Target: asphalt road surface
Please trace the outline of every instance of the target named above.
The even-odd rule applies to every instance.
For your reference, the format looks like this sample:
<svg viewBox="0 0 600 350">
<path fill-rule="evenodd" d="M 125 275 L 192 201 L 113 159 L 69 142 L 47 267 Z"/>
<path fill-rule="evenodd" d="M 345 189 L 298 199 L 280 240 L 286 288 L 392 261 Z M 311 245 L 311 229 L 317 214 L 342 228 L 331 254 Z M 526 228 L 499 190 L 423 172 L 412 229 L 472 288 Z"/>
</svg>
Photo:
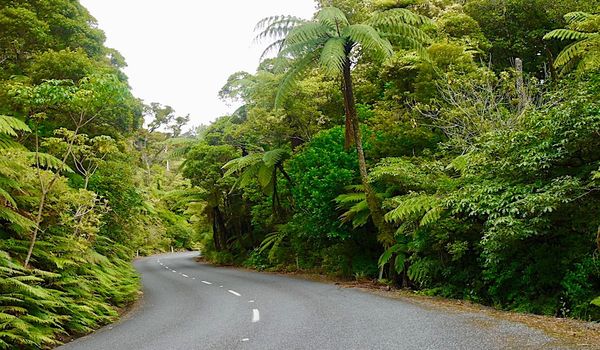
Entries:
<svg viewBox="0 0 600 350">
<path fill-rule="evenodd" d="M 495 319 L 482 314 L 443 310 L 425 307 L 405 301 L 387 298 L 354 289 L 342 288 L 335 285 L 229 268 L 218 268 L 196 262 L 197 253 L 177 253 L 138 259 L 135 264 L 143 279 L 144 295 L 141 306 L 118 324 L 109 326 L 93 334 L 76 340 L 58 349 L 63 350 L 109 350 L 268 349 L 507 349 L 557 349 L 556 343 L 541 332 L 516 323 Z"/>
</svg>

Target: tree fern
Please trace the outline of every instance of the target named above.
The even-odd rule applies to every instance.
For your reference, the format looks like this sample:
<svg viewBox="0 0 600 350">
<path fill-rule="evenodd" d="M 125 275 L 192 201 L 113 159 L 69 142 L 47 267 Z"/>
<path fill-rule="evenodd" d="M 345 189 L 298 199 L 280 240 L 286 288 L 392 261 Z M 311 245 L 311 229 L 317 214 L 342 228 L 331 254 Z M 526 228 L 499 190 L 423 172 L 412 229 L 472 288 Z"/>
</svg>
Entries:
<svg viewBox="0 0 600 350">
<path fill-rule="evenodd" d="M 554 64 L 556 68 L 562 68 L 561 72 L 565 73 L 574 68 L 580 72 L 600 68 L 600 15 L 591 14 L 582 12 L 573 12 L 565 15 L 568 25 L 568 29 L 556 29 L 546 34 L 543 39 L 547 40 L 574 41 L 562 50 L 555 60 Z"/>
<path fill-rule="evenodd" d="M 440 207 L 441 204 L 440 199 L 436 196 L 423 193 L 418 194 L 412 194 L 391 198 L 388 202 L 390 205 L 395 207 L 385 215 L 385 219 L 389 222 L 398 222 L 411 219 L 415 216 L 421 217 L 421 224 L 429 224 L 439 219 L 442 210 Z"/>
</svg>

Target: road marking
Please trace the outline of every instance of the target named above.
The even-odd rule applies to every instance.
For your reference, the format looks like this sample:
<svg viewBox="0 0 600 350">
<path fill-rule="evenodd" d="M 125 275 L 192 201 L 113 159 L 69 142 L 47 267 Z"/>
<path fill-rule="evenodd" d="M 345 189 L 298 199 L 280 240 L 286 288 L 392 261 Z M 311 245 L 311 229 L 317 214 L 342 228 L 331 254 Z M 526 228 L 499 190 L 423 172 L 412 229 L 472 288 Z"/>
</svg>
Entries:
<svg viewBox="0 0 600 350">
<path fill-rule="evenodd" d="M 260 321 L 260 314 L 258 309 L 253 309 L 252 323 L 256 323 L 256 322 Z"/>
<path fill-rule="evenodd" d="M 172 272 L 177 273 L 177 271 L 175 270 L 171 270 Z"/>
<path fill-rule="evenodd" d="M 241 295 L 241 294 L 237 292 L 232 290 L 228 290 L 228 292 L 236 296 L 240 297 Z"/>
<path fill-rule="evenodd" d="M 243 342 L 245 342 L 249 341 L 249 338 L 244 338 L 240 340 Z"/>
<path fill-rule="evenodd" d="M 166 267 L 164 268 L 169 270 L 169 267 L 168 266 L 164 266 Z"/>
<path fill-rule="evenodd" d="M 253 303 L 256 301 L 254 300 L 249 300 L 248 303 Z"/>
<path fill-rule="evenodd" d="M 185 274 L 182 274 L 183 277 L 188 278 L 189 276 Z"/>
<path fill-rule="evenodd" d="M 201 282 L 208 285 L 211 285 L 213 283 L 206 281 L 202 280 Z"/>
<path fill-rule="evenodd" d="M 192 277 L 193 280 L 195 280 L 195 277 Z"/>
</svg>

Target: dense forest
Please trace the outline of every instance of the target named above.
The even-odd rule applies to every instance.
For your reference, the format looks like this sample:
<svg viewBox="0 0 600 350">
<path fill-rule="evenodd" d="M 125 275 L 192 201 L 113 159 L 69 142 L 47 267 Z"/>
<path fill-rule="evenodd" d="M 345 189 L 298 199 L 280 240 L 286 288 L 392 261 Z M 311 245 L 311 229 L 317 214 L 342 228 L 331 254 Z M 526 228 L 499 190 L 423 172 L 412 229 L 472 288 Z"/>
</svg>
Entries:
<svg viewBox="0 0 600 350">
<path fill-rule="evenodd" d="M 145 254 L 179 248 L 191 248 L 194 231 L 183 212 L 168 197 L 168 193 L 186 187 L 186 181 L 168 169 L 168 159 L 178 162 L 169 145 L 178 141 L 187 117 L 177 116 L 170 107 L 154 103 L 146 105 L 132 95 L 123 71 L 124 60 L 119 53 L 104 46 L 104 33 L 98 29 L 94 18 L 77 1 L 65 0 L 37 1 L 19 1 L 1 0 L 0 8 L 0 348 L 31 348 L 52 347 L 71 334 L 83 334 L 118 318 L 118 309 L 138 298 L 139 279 L 130 262 L 135 254 Z M 146 129 L 142 128 L 144 115 L 150 123 Z"/>
<path fill-rule="evenodd" d="M 240 108 L 208 125 L 185 132 L 189 116 L 179 116 L 170 106 L 142 101 L 133 96 L 124 72 L 125 58 L 104 45 L 105 38 L 91 14 L 75 0 L 0 1 L 0 348 L 47 348 L 58 344 L 69 336 L 83 334 L 116 319 L 119 311 L 137 298 L 140 281 L 130 262 L 133 257 L 174 249 L 200 249 L 207 260 L 219 264 L 241 265 L 261 270 L 307 271 L 381 283 L 426 294 L 468 300 L 509 310 L 599 321 L 600 315 L 600 2 L 571 0 L 345 0 L 319 1 L 312 19 L 283 16 L 267 17 L 256 25 L 256 44 L 266 48 L 257 71 L 232 73 L 218 97 Z"/>
</svg>

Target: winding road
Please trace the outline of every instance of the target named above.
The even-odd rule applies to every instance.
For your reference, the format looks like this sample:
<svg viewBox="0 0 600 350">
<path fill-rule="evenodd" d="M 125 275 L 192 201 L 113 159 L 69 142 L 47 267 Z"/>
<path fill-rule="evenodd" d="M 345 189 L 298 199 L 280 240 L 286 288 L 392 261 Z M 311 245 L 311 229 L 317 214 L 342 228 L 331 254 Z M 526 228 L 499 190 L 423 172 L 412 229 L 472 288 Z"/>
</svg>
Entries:
<svg viewBox="0 0 600 350">
<path fill-rule="evenodd" d="M 265 274 L 229 268 L 220 268 L 196 262 L 197 253 L 176 253 L 138 259 L 134 264 L 143 277 L 144 296 L 141 306 L 122 321 L 60 347 L 60 350 L 133 350 L 226 349 L 494 349 L 558 349 L 552 339 L 538 331 L 520 324 L 496 319 L 483 314 L 446 311 L 375 295 L 358 290 L 271 274 Z"/>
</svg>

